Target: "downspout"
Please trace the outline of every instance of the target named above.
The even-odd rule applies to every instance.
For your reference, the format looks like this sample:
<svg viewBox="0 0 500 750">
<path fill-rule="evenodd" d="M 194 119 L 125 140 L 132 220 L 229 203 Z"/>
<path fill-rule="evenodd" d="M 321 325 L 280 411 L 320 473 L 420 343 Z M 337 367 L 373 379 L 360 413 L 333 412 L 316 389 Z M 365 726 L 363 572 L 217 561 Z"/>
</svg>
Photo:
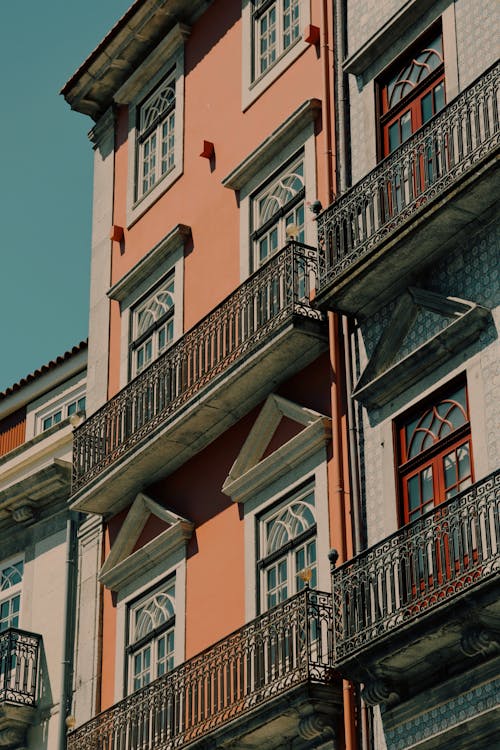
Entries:
<svg viewBox="0 0 500 750">
<path fill-rule="evenodd" d="M 348 477 L 350 493 L 350 507 L 347 507 L 344 490 L 342 500 L 344 508 L 344 535 L 349 525 L 352 533 L 348 551 L 346 535 L 343 540 L 344 549 L 339 550 L 340 561 L 344 561 L 348 553 L 357 554 L 361 548 L 361 536 L 359 494 L 359 478 L 356 421 L 351 397 L 352 389 L 352 356 L 348 318 L 335 315 L 335 323 L 332 322 L 331 329 L 335 329 L 336 343 L 334 357 L 336 379 L 340 371 L 344 373 L 345 398 L 346 398 L 347 437 L 342 433 L 339 422 L 337 443 L 334 448 L 343 446 L 339 439 L 345 439 L 348 459 Z M 334 11 L 334 86 L 336 165 L 336 194 L 341 194 L 350 186 L 352 177 L 350 145 L 349 94 L 348 80 L 343 68 L 343 62 L 347 55 L 347 0 L 337 0 L 333 3 Z M 350 681 L 343 680 L 344 726 L 346 750 L 357 747 L 359 743 L 366 750 L 366 716 Z M 340 407 L 342 394 L 338 381 L 336 385 L 336 400 Z M 355 718 L 356 708 L 361 721 L 361 732 L 357 731 Z M 338 461 L 343 465 L 343 451 Z M 341 410 L 337 407 L 337 420 Z M 341 352 L 340 340 L 344 344 Z"/>
<path fill-rule="evenodd" d="M 76 573 L 75 558 L 77 543 L 78 515 L 69 510 L 66 526 L 66 555 L 64 577 L 64 603 L 63 620 L 64 636 L 62 642 L 60 696 L 59 737 L 59 750 L 66 750 L 66 739 L 67 735 L 66 718 L 71 713 L 72 695 L 73 663 L 76 598 Z"/>
</svg>

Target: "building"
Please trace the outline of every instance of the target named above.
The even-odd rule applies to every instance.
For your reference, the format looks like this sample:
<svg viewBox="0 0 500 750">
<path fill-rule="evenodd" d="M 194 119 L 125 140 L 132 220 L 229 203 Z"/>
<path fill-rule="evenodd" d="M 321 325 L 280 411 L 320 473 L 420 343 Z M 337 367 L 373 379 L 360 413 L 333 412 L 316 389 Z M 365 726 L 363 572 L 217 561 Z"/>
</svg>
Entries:
<svg viewBox="0 0 500 750">
<path fill-rule="evenodd" d="M 366 3 L 349 0 L 337 4 L 338 20 L 345 32 L 337 76 L 344 106 L 337 111 L 339 160 L 343 167 L 340 196 L 319 218 L 321 265 L 316 301 L 320 309 L 342 312 L 348 320 L 352 380 L 351 425 L 357 437 L 359 461 L 353 484 L 353 511 L 360 520 L 355 559 L 337 567 L 333 575 L 335 664 L 343 676 L 363 685 L 365 738 L 376 748 L 493 748 L 499 740 L 499 548 L 498 211 L 498 5 L 474 0 Z"/>
<path fill-rule="evenodd" d="M 332 201 L 335 188 L 332 55 L 333 9 L 329 3 L 136 0 L 61 91 L 73 109 L 91 116 L 95 163 L 88 368 L 87 419 L 75 432 L 71 508 L 96 518 L 91 551 L 81 556 L 88 584 L 95 569 L 104 594 L 77 629 L 77 692 L 71 709 L 77 726 L 67 739 L 70 749 L 200 747 L 333 748 L 334 739 L 353 732 L 350 708 L 353 697 L 333 671 L 329 551 L 332 546 L 352 555 L 349 511 L 344 502 L 348 483 L 343 383 L 337 342 L 338 317 L 315 310 L 310 300 L 317 274 L 317 212 Z"/>
<path fill-rule="evenodd" d="M 66 732 L 65 719 L 72 700 L 74 615 L 76 611 L 77 582 L 76 571 L 78 539 L 83 527 L 80 516 L 67 509 L 71 483 L 72 437 L 74 425 L 82 421 L 85 412 L 86 342 L 82 342 L 58 358 L 50 362 L 0 394 L 0 747 L 10 750 L 53 750 L 64 747 Z"/>
<path fill-rule="evenodd" d="M 498 732 L 498 398 L 494 394 L 498 349 L 497 216 L 498 80 L 495 3 L 466 0 L 362 2 L 137 0 L 62 89 L 69 106 L 93 118 L 94 200 L 86 421 L 75 430 L 71 509 L 91 516 L 79 559 L 81 600 L 75 637 L 74 730 L 68 736 L 69 750 L 158 750 L 176 748 L 392 749 L 491 746 Z"/>
</svg>

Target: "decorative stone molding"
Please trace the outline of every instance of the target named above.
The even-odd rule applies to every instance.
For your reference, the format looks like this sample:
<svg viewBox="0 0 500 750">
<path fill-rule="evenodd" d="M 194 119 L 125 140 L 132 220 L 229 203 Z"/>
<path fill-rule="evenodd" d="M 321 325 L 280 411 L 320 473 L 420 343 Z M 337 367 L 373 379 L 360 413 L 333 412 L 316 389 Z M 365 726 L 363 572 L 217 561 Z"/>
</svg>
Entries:
<svg viewBox="0 0 500 750">
<path fill-rule="evenodd" d="M 11 509 L 11 513 L 13 520 L 17 523 L 27 523 L 35 519 L 36 514 L 34 508 L 35 503 L 28 501 L 16 507 Z"/>
<path fill-rule="evenodd" d="M 367 705 L 374 706 L 383 703 L 387 703 L 390 698 L 398 697 L 398 695 L 389 682 L 382 678 L 374 678 L 368 682 L 365 683 L 361 693 L 362 697 Z"/>
<path fill-rule="evenodd" d="M 309 741 L 320 740 L 324 740 L 328 738 L 334 738 L 335 734 L 333 716 L 322 713 L 315 712 L 300 719 L 298 730 L 300 737 Z"/>
<path fill-rule="evenodd" d="M 494 635 L 486 628 L 482 626 L 472 626 L 467 628 L 461 638 L 460 647 L 465 656 L 472 657 L 482 654 L 486 654 L 490 653 L 498 648 L 498 642 Z"/>
</svg>

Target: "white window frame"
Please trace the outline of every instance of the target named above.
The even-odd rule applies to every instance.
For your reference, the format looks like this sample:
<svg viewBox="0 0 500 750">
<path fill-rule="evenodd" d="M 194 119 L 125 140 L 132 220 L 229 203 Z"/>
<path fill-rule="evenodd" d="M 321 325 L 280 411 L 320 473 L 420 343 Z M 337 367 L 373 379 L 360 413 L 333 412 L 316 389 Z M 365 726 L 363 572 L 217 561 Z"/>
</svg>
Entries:
<svg viewBox="0 0 500 750">
<path fill-rule="evenodd" d="M 291 117 L 223 179 L 223 183 L 227 188 L 239 190 L 240 212 L 240 281 L 242 282 L 254 271 L 253 228 L 252 208 L 255 197 L 265 189 L 272 177 L 278 175 L 285 164 L 292 164 L 302 156 L 304 165 L 304 203 L 305 207 L 304 243 L 313 246 L 317 245 L 317 227 L 314 214 L 307 209 L 307 204 L 315 201 L 317 196 L 316 153 L 314 127 L 319 105 L 314 99 L 306 102 L 293 113 Z"/>
<path fill-rule="evenodd" d="M 122 388 L 134 375 L 130 355 L 133 338 L 133 320 L 134 310 L 151 295 L 172 275 L 174 279 L 175 289 L 175 301 L 173 311 L 173 338 L 169 345 L 175 342 L 183 332 L 184 244 L 187 228 L 181 230 L 178 226 L 170 232 L 155 246 L 113 287 L 108 292 L 108 296 L 119 301 L 121 313 L 121 337 L 120 382 Z"/>
<path fill-rule="evenodd" d="M 130 676 L 127 664 L 129 657 L 127 651 L 129 635 L 129 609 L 169 581 L 175 581 L 175 629 L 173 663 L 174 668 L 185 660 L 185 631 L 186 585 L 186 552 L 184 547 L 179 547 L 164 560 L 145 570 L 139 575 L 130 575 L 128 579 L 117 592 L 117 605 L 116 609 L 117 625 L 115 672 L 115 702 L 117 702 L 130 692 Z"/>
<path fill-rule="evenodd" d="M 310 588 L 317 588 L 317 539 L 316 502 L 314 485 L 307 482 L 293 493 L 285 496 L 278 505 L 266 510 L 258 519 L 258 540 L 259 546 L 257 567 L 258 568 L 260 611 L 263 612 L 284 601 L 305 588 L 305 580 L 300 577 L 300 573 L 309 569 L 311 573 Z M 269 553 L 267 546 L 269 539 L 268 530 L 269 524 L 284 517 L 289 509 L 302 503 L 307 506 L 314 520 L 302 531 L 289 538 L 274 550 Z M 299 568 L 297 564 L 297 554 L 301 550 L 304 554 L 304 564 Z M 269 574 L 274 571 L 275 581 L 272 589 L 274 593 L 270 593 L 269 584 Z M 314 560 L 309 559 L 308 554 L 314 543 Z M 280 578 L 280 570 L 286 569 L 286 578 Z M 312 497 L 312 503 L 307 501 Z"/>
<path fill-rule="evenodd" d="M 303 30 L 311 23 L 310 0 L 298 0 L 300 13 L 298 25 L 300 34 L 285 48 L 282 40 L 278 45 L 276 59 L 262 73 L 256 70 L 257 46 L 256 24 L 253 0 L 242 0 L 242 30 L 244 43 L 242 45 L 242 110 L 247 109 L 310 45 L 303 39 Z M 281 33 L 283 14 L 279 13 L 278 28 Z M 285 0 L 273 0 L 268 5 L 281 5 Z"/>
<path fill-rule="evenodd" d="M 176 279 L 174 269 L 165 278 L 138 303 L 131 309 L 130 362 L 131 377 L 135 377 L 169 348 L 174 341 Z M 142 313 L 148 313 L 152 322 L 140 331 Z M 142 362 L 137 361 L 142 354 Z"/>
<path fill-rule="evenodd" d="M 137 123 L 135 201 L 139 202 L 148 195 L 161 180 L 168 178 L 168 174 L 175 166 L 175 152 L 176 130 L 175 126 L 176 110 L 176 81 L 174 68 L 137 108 Z"/>
<path fill-rule="evenodd" d="M 305 159 L 302 151 L 297 157 L 293 159 L 270 178 L 267 184 L 260 188 L 251 198 L 252 235 L 251 239 L 252 249 L 251 267 L 254 271 L 293 238 L 301 242 L 305 242 Z M 298 231 L 287 237 L 287 227 L 293 225 Z M 267 250 L 264 256 L 262 250 L 265 243 Z M 298 214 L 303 214 L 299 219 Z M 299 189 L 298 184 L 302 183 Z"/>
<path fill-rule="evenodd" d="M 12 602 L 19 595 L 19 608 L 17 614 L 18 622 L 14 625 L 9 624 L 7 627 L 13 627 L 20 628 L 21 623 L 22 601 L 22 591 L 25 572 L 25 562 L 24 557 L 17 556 L 3 561 L 0 565 L 0 587 L 2 584 L 2 576 L 3 572 L 10 567 L 20 564 L 22 565 L 21 579 L 18 583 L 11 585 L 4 589 L 0 588 L 0 603 L 0 607 L 7 602 Z M 11 620 L 11 615 L 9 618 L 9 623 Z"/>
<path fill-rule="evenodd" d="M 175 594 L 176 586 L 175 576 L 171 576 L 127 606 L 127 617 L 128 623 L 126 657 L 127 687 L 127 693 L 130 694 L 152 682 L 173 668 L 175 655 L 176 619 Z M 160 625 L 153 622 L 150 630 L 142 636 L 135 633 L 135 616 L 138 610 L 150 606 L 160 608 L 155 601 L 159 594 L 166 594 L 167 601 L 167 619 Z M 166 649 L 164 657 L 159 658 L 157 651 L 161 643 L 168 644 L 171 639 L 173 648 Z M 138 676 L 134 669 L 134 663 L 140 658 L 142 668 Z M 149 670 L 144 665 L 144 657 L 149 653 Z M 148 675 L 148 679 L 144 678 Z"/>
<path fill-rule="evenodd" d="M 154 50 L 124 84 L 115 95 L 115 102 L 128 106 L 128 171 L 127 194 L 127 226 L 129 227 L 163 195 L 180 176 L 183 172 L 184 132 L 184 43 L 189 33 L 189 27 L 179 23 Z M 141 112 L 158 92 L 164 84 L 175 87 L 175 120 L 171 135 L 173 139 L 173 162 L 146 192 L 138 188 L 141 179 L 139 154 L 141 137 L 140 130 Z"/>
<path fill-rule="evenodd" d="M 64 422 L 73 413 L 77 413 L 84 416 L 86 408 L 86 387 L 84 382 L 76 388 L 53 400 L 41 409 L 35 412 L 35 417 L 34 426 L 35 434 L 39 434 L 44 432 L 54 425 Z M 59 415 L 58 419 L 48 426 L 44 428 L 44 422 L 48 419 L 53 417 Z M 76 406 L 75 410 L 69 411 L 74 404 Z"/>
</svg>

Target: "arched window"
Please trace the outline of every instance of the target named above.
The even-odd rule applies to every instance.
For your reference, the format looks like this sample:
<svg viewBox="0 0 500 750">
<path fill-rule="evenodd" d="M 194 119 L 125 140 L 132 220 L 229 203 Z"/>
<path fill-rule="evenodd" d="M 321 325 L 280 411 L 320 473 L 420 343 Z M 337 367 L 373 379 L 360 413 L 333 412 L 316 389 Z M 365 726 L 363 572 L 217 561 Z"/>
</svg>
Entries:
<svg viewBox="0 0 500 750">
<path fill-rule="evenodd" d="M 129 608 L 129 644 L 128 648 L 129 662 L 129 681 L 130 689 L 134 691 L 143 687 L 173 668 L 174 664 L 175 624 L 175 582 L 170 581 Z"/>
<path fill-rule="evenodd" d="M 399 469 L 403 506 L 403 523 L 409 522 L 469 486 L 473 480 L 473 473 L 467 393 L 465 384 L 460 384 L 445 391 L 401 421 L 398 431 L 400 460 Z"/>
<path fill-rule="evenodd" d="M 285 600 L 305 587 L 305 579 L 310 576 L 310 587 L 317 587 L 316 524 L 314 492 L 309 488 L 302 491 L 261 518 L 260 525 L 261 558 L 258 564 L 261 574 L 262 605 L 265 610 Z M 307 568 L 307 576 L 303 576 Z"/>
</svg>

